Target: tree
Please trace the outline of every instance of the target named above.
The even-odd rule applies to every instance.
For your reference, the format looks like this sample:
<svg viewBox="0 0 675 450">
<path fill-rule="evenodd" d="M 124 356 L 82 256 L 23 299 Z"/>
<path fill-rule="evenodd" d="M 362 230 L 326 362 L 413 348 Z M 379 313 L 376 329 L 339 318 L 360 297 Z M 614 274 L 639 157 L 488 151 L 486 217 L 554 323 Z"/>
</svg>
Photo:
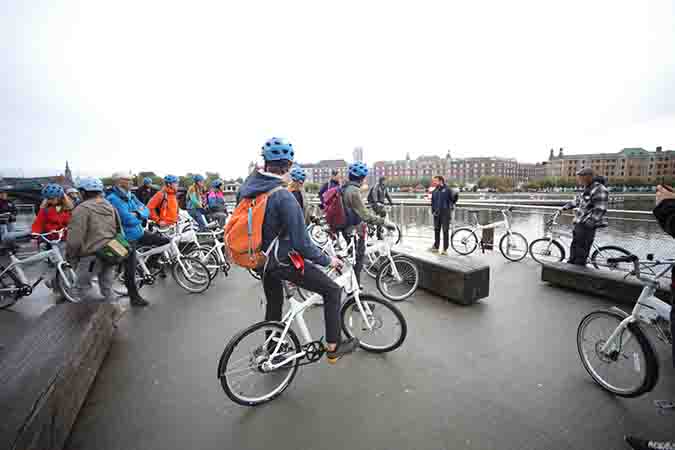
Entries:
<svg viewBox="0 0 675 450">
<path fill-rule="evenodd" d="M 312 193 L 318 192 L 320 188 L 320 185 L 317 183 L 308 183 L 310 182 L 304 184 L 304 186 L 306 191 Z"/>
<path fill-rule="evenodd" d="M 114 181 L 112 177 L 104 177 L 106 178 L 102 178 L 101 180 L 105 187 L 106 186 L 112 186 L 114 185 Z"/>
</svg>

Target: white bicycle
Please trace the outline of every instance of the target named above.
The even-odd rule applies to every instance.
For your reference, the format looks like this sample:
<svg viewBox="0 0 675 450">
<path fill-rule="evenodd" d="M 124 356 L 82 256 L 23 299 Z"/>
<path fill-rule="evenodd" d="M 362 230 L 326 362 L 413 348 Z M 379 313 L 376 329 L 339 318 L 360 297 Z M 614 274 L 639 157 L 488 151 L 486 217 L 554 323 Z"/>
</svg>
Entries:
<svg viewBox="0 0 675 450">
<path fill-rule="evenodd" d="M 487 244 L 477 238 L 476 231 L 488 229 L 494 229 L 503 226 L 506 228 L 506 232 L 500 240 L 499 245 L 500 252 L 508 260 L 516 262 L 522 260 L 528 254 L 528 243 L 526 238 L 521 234 L 511 230 L 511 214 L 513 210 L 513 205 L 500 211 L 504 220 L 483 225 L 478 222 L 478 210 L 470 210 L 472 226 L 468 227 L 462 227 L 455 229 L 451 236 L 451 246 L 459 255 L 466 255 L 470 254 L 478 248 L 480 243 L 482 249 Z"/>
<path fill-rule="evenodd" d="M 658 381 L 658 358 L 642 326 L 652 327 L 658 339 L 672 346 L 673 342 L 670 326 L 671 305 L 654 296 L 659 286 L 658 280 L 671 271 L 675 265 L 675 259 L 654 260 L 651 254 L 643 262 L 634 255 L 608 259 L 610 263 L 632 263 L 634 267 L 632 273 L 641 281 L 644 287 L 630 315 L 616 307 L 606 310 L 590 312 L 580 323 L 577 333 L 577 347 L 582 364 L 594 380 L 604 389 L 616 395 L 624 397 L 635 397 L 651 391 Z M 642 270 L 646 270 L 653 274 L 643 279 Z"/>
<path fill-rule="evenodd" d="M 221 227 L 220 229 L 196 233 L 198 243 L 194 249 L 187 256 L 198 258 L 208 269 L 212 281 L 220 271 L 224 276 L 228 276 L 231 266 L 226 256 L 225 247 L 223 240 L 224 231 Z M 203 241 L 204 238 L 208 240 L 208 244 Z"/>
<path fill-rule="evenodd" d="M 293 292 L 284 282 L 284 293 L 291 306 L 281 322 L 269 321 L 260 322 L 242 331 L 232 338 L 225 348 L 218 365 L 218 377 L 224 391 L 232 401 L 245 406 L 256 406 L 270 401 L 282 394 L 292 382 L 300 366 L 318 362 L 326 351 L 323 340 L 313 340 L 304 318 L 304 311 L 323 300 L 318 294 L 313 294 L 303 302 L 293 296 Z M 345 258 L 345 269 L 334 280 L 344 288 L 347 298 L 340 308 L 341 327 L 346 336 L 359 338 L 361 349 L 375 353 L 390 352 L 400 347 L 407 336 L 407 324 L 401 312 L 391 303 L 384 299 L 361 293 L 353 269 L 354 257 Z M 302 342 L 291 327 L 294 323 L 302 338 Z M 332 246 L 329 240 L 328 254 Z"/>
<path fill-rule="evenodd" d="M 376 241 L 370 245 L 366 246 L 364 265 L 364 269 L 369 276 L 375 278 L 377 288 L 382 295 L 389 300 L 394 301 L 404 301 L 415 293 L 419 284 L 419 269 L 417 265 L 414 261 L 407 257 L 400 255 L 393 256 L 391 251 L 393 242 L 386 240 L 381 241 Z"/>
</svg>

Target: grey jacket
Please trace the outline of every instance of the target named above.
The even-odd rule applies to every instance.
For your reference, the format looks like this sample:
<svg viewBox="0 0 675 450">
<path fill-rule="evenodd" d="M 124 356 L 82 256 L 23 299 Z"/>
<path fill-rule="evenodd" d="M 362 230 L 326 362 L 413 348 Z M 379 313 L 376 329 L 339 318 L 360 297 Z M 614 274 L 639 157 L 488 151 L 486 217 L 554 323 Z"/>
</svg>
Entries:
<svg viewBox="0 0 675 450">
<path fill-rule="evenodd" d="M 360 186 L 354 182 L 348 182 L 343 188 L 343 200 L 345 208 L 350 209 L 355 213 L 361 221 L 371 224 L 378 225 L 384 225 L 385 219 L 375 214 L 366 208 L 361 197 L 361 193 Z"/>
<path fill-rule="evenodd" d="M 66 253 L 68 261 L 73 261 L 85 256 L 93 255 L 108 242 L 115 237 L 118 232 L 120 221 L 116 209 L 104 198 L 86 200 L 79 204 L 73 211 L 69 226 L 66 247 Z"/>
</svg>

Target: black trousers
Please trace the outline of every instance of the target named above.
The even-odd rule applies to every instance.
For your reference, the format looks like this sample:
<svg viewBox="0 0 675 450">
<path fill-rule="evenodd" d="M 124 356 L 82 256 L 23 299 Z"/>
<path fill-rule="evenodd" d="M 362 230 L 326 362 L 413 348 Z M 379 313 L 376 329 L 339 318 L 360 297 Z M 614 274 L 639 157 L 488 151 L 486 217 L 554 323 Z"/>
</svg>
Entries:
<svg viewBox="0 0 675 450">
<path fill-rule="evenodd" d="M 387 217 L 387 213 L 385 208 L 384 205 L 380 204 L 381 203 L 377 203 L 372 205 L 373 212 L 379 216 L 385 218 Z M 377 239 L 382 241 L 383 237 L 383 226 L 378 224 L 377 229 Z"/>
<path fill-rule="evenodd" d="M 143 236 L 136 241 L 130 241 L 131 247 L 132 247 L 128 258 L 127 257 L 126 274 L 126 285 L 129 296 L 131 300 L 141 299 L 136 282 L 135 272 L 136 274 L 137 259 L 136 248 L 147 246 L 156 247 L 168 244 L 170 239 L 160 235 L 146 232 L 144 232 Z"/>
<path fill-rule="evenodd" d="M 573 232 L 573 239 L 570 248 L 570 256 L 567 263 L 585 266 L 587 262 L 589 255 L 595 236 L 596 231 L 595 228 L 588 227 L 582 224 L 575 224 Z"/>
<path fill-rule="evenodd" d="M 443 250 L 447 251 L 449 244 L 449 231 L 451 215 L 451 209 L 439 209 L 434 215 L 434 243 L 433 247 L 438 250 L 440 243 L 440 235 L 442 229 L 443 235 Z"/>
<path fill-rule="evenodd" d="M 340 322 L 339 311 L 341 303 L 342 288 L 325 274 L 321 269 L 309 261 L 305 261 L 304 275 L 291 266 L 268 269 L 264 275 L 263 282 L 264 292 L 267 299 L 265 320 L 278 321 L 282 320 L 282 307 L 284 299 L 282 280 L 287 280 L 306 290 L 317 293 L 324 298 L 324 317 L 327 343 L 336 344 L 340 342 Z"/>
</svg>

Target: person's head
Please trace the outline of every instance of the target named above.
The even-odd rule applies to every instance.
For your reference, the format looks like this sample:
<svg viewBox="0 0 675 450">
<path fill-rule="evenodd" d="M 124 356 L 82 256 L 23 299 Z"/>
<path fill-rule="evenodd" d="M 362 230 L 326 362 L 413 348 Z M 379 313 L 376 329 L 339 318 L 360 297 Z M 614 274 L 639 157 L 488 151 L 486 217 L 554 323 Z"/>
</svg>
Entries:
<svg viewBox="0 0 675 450">
<path fill-rule="evenodd" d="M 131 177 L 129 174 L 122 172 L 116 172 L 112 177 L 114 182 L 116 186 L 125 191 L 129 190 L 131 182 Z"/>
<path fill-rule="evenodd" d="M 41 195 L 42 199 L 47 201 L 47 206 L 56 206 L 60 204 L 65 194 L 64 189 L 60 185 L 54 184 L 49 184 L 42 188 Z"/>
<path fill-rule="evenodd" d="M 294 150 L 291 143 L 282 138 L 274 137 L 265 142 L 262 148 L 262 155 L 265 162 L 264 171 L 280 176 L 283 176 L 287 175 L 291 168 L 294 158 Z"/>
<path fill-rule="evenodd" d="M 80 194 L 78 190 L 78 189 L 73 188 L 69 188 L 66 190 L 66 194 L 72 199 L 75 200 L 79 200 Z"/>
<path fill-rule="evenodd" d="M 0 191 L 0 199 L 3 200 L 7 200 L 7 196 L 8 197 L 6 192 L 1 190 Z"/>
<path fill-rule="evenodd" d="M 294 167 L 291 171 L 290 176 L 292 181 L 301 185 L 305 183 L 306 177 L 305 171 L 302 168 L 298 167 Z"/>
<path fill-rule="evenodd" d="M 357 182 L 361 185 L 367 176 L 369 171 L 367 167 L 363 162 L 358 161 L 353 163 L 349 166 L 348 171 L 349 180 L 353 182 Z"/>
<path fill-rule="evenodd" d="M 593 180 L 593 170 L 590 168 L 583 168 L 576 173 L 577 184 L 585 187 L 590 185 Z"/>
<path fill-rule="evenodd" d="M 148 187 L 152 185 L 152 179 L 148 177 L 145 177 L 143 180 L 143 186 L 144 186 Z"/>
<path fill-rule="evenodd" d="M 201 175 L 199 174 L 197 174 L 193 176 L 193 180 L 196 185 L 201 189 L 203 189 L 204 185 L 205 178 Z"/>
<path fill-rule="evenodd" d="M 96 178 L 85 178 L 80 180 L 79 188 L 85 201 L 94 198 L 96 198 L 103 195 L 104 188 L 103 184 L 100 179 Z"/>
<path fill-rule="evenodd" d="M 340 183 L 341 180 L 340 179 L 339 171 L 335 169 L 334 169 L 332 170 L 331 171 L 331 180 L 337 183 Z"/>
<path fill-rule="evenodd" d="M 445 184 L 445 180 L 443 176 L 437 175 L 438 176 L 434 176 L 432 180 L 434 186 L 441 186 Z"/>
<path fill-rule="evenodd" d="M 386 181 L 386 177 L 382 176 L 384 177 L 380 177 L 378 181 L 380 185 L 385 185 Z"/>
<path fill-rule="evenodd" d="M 178 186 L 178 182 L 179 180 L 177 176 L 173 175 L 166 175 L 164 178 L 165 189 L 171 190 L 173 191 L 177 191 Z"/>
<path fill-rule="evenodd" d="M 216 180 L 214 180 L 211 184 L 211 188 L 216 191 L 221 190 L 223 186 L 223 181 L 218 179 Z"/>
</svg>

